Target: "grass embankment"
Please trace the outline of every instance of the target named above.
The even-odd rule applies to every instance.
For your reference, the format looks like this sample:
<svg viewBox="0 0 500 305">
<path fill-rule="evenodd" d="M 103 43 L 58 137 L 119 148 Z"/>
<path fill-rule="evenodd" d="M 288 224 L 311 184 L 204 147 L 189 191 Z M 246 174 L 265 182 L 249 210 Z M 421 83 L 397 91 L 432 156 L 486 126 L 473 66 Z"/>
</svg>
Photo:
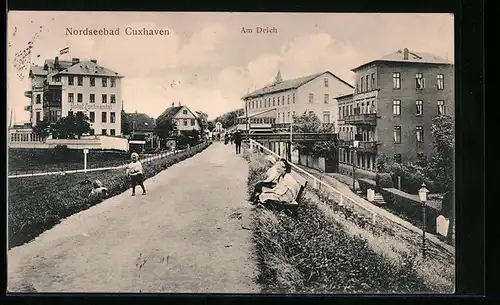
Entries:
<svg viewBox="0 0 500 305">
<path fill-rule="evenodd" d="M 412 243 L 399 236 L 399 232 L 386 228 L 378 227 L 363 219 L 347 209 L 331 203 L 325 203 L 326 199 L 321 200 L 315 192 L 308 187 L 303 198 L 303 206 L 299 207 L 298 215 L 293 218 L 282 212 L 256 209 L 254 215 L 254 238 L 260 271 L 259 280 L 266 293 L 363 293 L 367 294 L 388 293 L 452 293 L 454 289 L 454 262 L 431 251 L 423 264 L 418 252 L 418 248 Z M 251 163 L 248 181 L 249 190 L 253 189 L 255 182 L 263 177 L 265 169 L 262 154 L 245 154 L 246 159 Z"/>
<path fill-rule="evenodd" d="M 70 174 L 62 176 L 56 175 L 15 178 L 8 180 L 8 227 L 9 249 L 28 242 L 55 225 L 62 219 L 86 209 L 98 203 L 100 201 L 92 201 L 88 197 L 92 187 L 80 183 L 87 177 L 92 180 L 99 179 L 108 188 L 110 197 L 120 194 L 127 190 L 130 186 L 124 170 L 122 170 Z M 200 152 L 210 145 L 207 143 L 203 143 L 188 150 L 143 164 L 145 179 L 149 178 L 172 165 L 188 158 Z"/>
<path fill-rule="evenodd" d="M 45 172 L 50 171 L 63 171 L 83 169 L 84 155 L 82 149 L 26 149 L 8 148 L 8 167 L 9 175 Z M 127 162 L 130 156 L 129 152 L 109 150 L 90 150 L 87 159 L 87 168 L 94 168 L 118 166 Z"/>
</svg>

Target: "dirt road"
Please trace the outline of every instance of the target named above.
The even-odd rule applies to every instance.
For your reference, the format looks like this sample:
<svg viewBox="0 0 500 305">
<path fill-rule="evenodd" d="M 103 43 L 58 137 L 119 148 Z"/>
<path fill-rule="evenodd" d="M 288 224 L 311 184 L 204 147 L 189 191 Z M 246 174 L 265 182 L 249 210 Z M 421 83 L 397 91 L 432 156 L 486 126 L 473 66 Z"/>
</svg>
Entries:
<svg viewBox="0 0 500 305">
<path fill-rule="evenodd" d="M 260 293 L 259 286 L 255 283 L 256 267 L 252 254 L 251 231 L 246 228 L 251 207 L 245 202 L 248 165 L 244 159 L 234 154 L 234 146 L 214 143 L 211 147 L 191 158 L 169 168 L 145 182 L 148 195 L 131 197 L 129 192 L 114 197 L 88 210 L 72 216 L 30 243 L 10 250 L 8 254 L 8 285 L 11 292 L 29 291 L 46 292 L 124 292 L 221 293 Z"/>
</svg>

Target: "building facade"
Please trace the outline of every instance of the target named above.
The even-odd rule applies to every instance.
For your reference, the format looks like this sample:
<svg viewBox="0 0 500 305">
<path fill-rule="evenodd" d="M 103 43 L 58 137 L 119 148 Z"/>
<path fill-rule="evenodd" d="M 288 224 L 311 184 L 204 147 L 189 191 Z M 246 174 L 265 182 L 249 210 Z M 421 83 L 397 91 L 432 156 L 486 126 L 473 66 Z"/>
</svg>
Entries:
<svg viewBox="0 0 500 305">
<path fill-rule="evenodd" d="M 121 136 L 121 119 L 120 112 L 122 108 L 121 89 L 121 81 L 123 76 L 98 64 L 96 60 L 81 60 L 73 57 L 72 61 L 63 61 L 57 57 L 45 61 L 43 67 L 33 65 L 30 70 L 31 88 L 25 95 L 31 97 L 31 104 L 28 109 L 31 113 L 30 120 L 32 127 L 42 120 L 54 122 L 70 113 L 83 112 L 89 117 L 92 129 L 91 134 Z"/>
<path fill-rule="evenodd" d="M 433 141 L 431 133 L 432 118 L 442 114 L 454 116 L 454 66 L 446 60 L 427 53 L 417 53 L 404 49 L 367 63 L 352 70 L 356 75 L 355 93 L 340 97 L 338 108 L 340 115 L 339 136 L 342 140 L 339 154 L 341 163 L 352 165 L 354 161 L 357 167 L 374 172 L 376 168 L 377 157 L 384 154 L 398 161 L 414 161 L 420 159 L 429 159 L 433 154 Z M 352 148 L 352 144 L 355 139 L 360 141 L 355 156 Z"/>
<path fill-rule="evenodd" d="M 186 131 L 195 130 L 199 132 L 201 131 L 201 127 L 199 124 L 197 117 L 188 107 L 181 105 L 176 106 L 172 102 L 172 106 L 166 109 L 158 118 L 158 120 L 165 119 L 173 120 L 171 121 L 176 124 L 178 133 L 182 131 Z"/>
</svg>

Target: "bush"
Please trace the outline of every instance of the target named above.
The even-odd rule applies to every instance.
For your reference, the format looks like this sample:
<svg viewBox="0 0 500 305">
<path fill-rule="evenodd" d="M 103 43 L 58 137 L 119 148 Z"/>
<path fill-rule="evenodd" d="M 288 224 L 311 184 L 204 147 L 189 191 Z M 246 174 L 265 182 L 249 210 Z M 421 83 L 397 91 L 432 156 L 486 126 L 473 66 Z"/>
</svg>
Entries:
<svg viewBox="0 0 500 305">
<path fill-rule="evenodd" d="M 111 170 L 104 172 L 90 172 L 86 175 L 82 173 L 61 176 L 55 175 L 8 179 L 8 230 L 9 248 L 20 245 L 29 241 L 56 224 L 62 219 L 86 209 L 100 202 L 88 199 L 91 187 L 80 183 L 87 177 L 91 180 L 99 179 L 108 189 L 110 197 L 123 193 L 129 188 L 129 182 L 123 170 Z M 202 151 L 211 144 L 205 143 L 186 151 L 148 162 L 143 164 L 145 179 L 149 178 L 172 165 L 188 158 Z"/>
<path fill-rule="evenodd" d="M 391 174 L 387 173 L 378 173 L 376 176 L 376 185 L 380 188 L 392 188 L 393 186 L 393 180 Z"/>
<path fill-rule="evenodd" d="M 380 192 L 386 202 L 385 208 L 418 227 L 422 227 L 422 204 L 416 196 L 408 194 L 399 190 L 392 188 L 388 188 L 384 189 L 381 189 Z M 440 215 L 440 211 L 426 204 L 426 230 L 430 232 L 436 232 L 436 218 Z"/>
<path fill-rule="evenodd" d="M 367 190 L 370 189 L 374 190 L 375 192 L 379 192 L 378 188 L 375 181 L 369 179 L 360 178 L 358 181 L 361 192 L 365 195 L 367 194 Z"/>
</svg>

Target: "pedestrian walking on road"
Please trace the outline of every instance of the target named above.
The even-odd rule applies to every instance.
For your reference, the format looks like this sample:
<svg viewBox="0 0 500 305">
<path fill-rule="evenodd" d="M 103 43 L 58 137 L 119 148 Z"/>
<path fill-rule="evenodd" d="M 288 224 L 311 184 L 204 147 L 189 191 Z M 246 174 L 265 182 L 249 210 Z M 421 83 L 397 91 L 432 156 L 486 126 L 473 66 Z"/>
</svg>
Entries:
<svg viewBox="0 0 500 305">
<path fill-rule="evenodd" d="M 138 159 L 140 158 L 139 157 L 137 153 L 132 153 L 131 157 L 132 161 L 128 166 L 127 169 L 127 174 L 130 178 L 131 179 L 132 191 L 132 196 L 135 196 L 135 189 L 138 184 L 141 187 L 143 191 L 142 195 L 146 195 L 146 190 L 143 183 L 144 181 L 142 164 L 141 163 Z"/>
<path fill-rule="evenodd" d="M 234 141 L 236 148 L 236 154 L 240 154 L 241 153 L 241 149 L 242 137 L 240 130 L 237 130 L 234 134 Z"/>
</svg>

